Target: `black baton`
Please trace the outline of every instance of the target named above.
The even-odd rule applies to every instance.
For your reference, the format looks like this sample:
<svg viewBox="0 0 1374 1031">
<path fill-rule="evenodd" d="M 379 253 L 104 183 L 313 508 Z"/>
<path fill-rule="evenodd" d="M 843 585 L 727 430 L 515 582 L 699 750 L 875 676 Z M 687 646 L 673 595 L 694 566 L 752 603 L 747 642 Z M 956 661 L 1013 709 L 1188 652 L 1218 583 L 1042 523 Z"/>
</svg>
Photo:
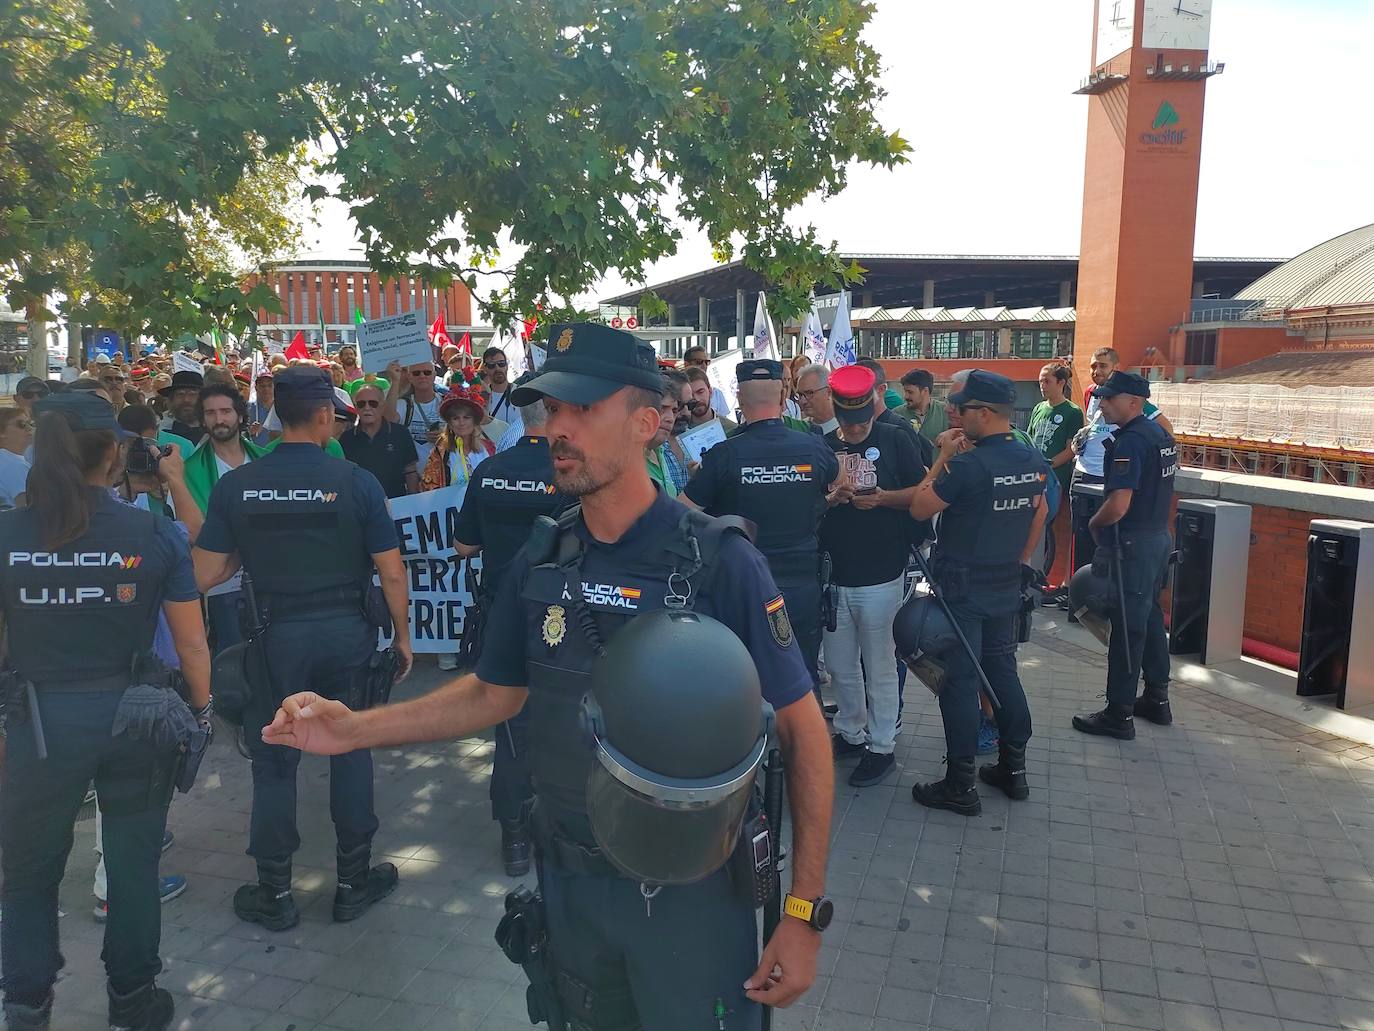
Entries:
<svg viewBox="0 0 1374 1031">
<path fill-rule="evenodd" d="M 1123 569 L 1124 557 L 1119 528 L 1119 523 L 1113 523 L 1113 528 L 1116 542 L 1112 555 L 1114 569 L 1113 570 L 1117 585 L 1117 590 L 1121 621 L 1121 628 L 1126 654 L 1127 670 L 1132 669 L 1134 665 L 1131 649 L 1130 633 L 1127 623 L 1127 613 L 1125 599 Z"/>
<path fill-rule="evenodd" d="M 982 667 L 978 656 L 974 652 L 963 631 L 948 605 L 932 574 L 925 558 L 919 548 L 913 548 L 912 552 L 931 590 L 931 594 L 935 597 L 954 630 L 960 643 L 973 665 L 982 687 L 993 707 L 1000 710 L 1002 706 Z"/>
<path fill-rule="evenodd" d="M 25 681 L 25 688 L 35 743 L 37 756 L 41 760 L 46 760 L 48 756 L 44 731 L 36 691 L 32 681 Z"/>
</svg>

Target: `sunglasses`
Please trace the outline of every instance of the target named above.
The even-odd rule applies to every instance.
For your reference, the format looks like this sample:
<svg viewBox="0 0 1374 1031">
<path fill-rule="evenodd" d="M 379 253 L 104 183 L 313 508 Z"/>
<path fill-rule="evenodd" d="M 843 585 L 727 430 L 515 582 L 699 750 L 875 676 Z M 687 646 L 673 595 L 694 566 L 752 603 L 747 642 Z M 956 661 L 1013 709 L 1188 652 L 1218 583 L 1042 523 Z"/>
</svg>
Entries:
<svg viewBox="0 0 1374 1031">
<path fill-rule="evenodd" d="M 363 408 L 380 407 L 381 402 L 376 400 L 361 399 L 359 400 L 355 400 L 355 407 Z"/>
<path fill-rule="evenodd" d="M 432 368 L 427 370 L 423 370 L 411 373 L 412 378 L 417 376 L 423 378 L 433 377 L 436 374 Z"/>
<path fill-rule="evenodd" d="M 990 406 L 978 404 L 964 404 L 956 406 L 958 411 L 961 415 L 965 414 L 969 411 L 976 410 L 987 410 Z"/>
<path fill-rule="evenodd" d="M 495 369 L 503 369 L 508 367 L 508 361 L 500 361 L 492 362 L 484 361 L 482 365 L 486 368 Z"/>
</svg>

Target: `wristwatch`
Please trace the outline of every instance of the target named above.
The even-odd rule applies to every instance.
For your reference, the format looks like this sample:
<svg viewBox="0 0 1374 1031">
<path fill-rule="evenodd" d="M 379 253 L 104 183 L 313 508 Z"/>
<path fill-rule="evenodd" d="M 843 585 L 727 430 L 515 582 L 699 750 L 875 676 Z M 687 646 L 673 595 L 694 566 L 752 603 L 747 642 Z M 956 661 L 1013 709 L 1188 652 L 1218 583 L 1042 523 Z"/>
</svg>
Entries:
<svg viewBox="0 0 1374 1031">
<path fill-rule="evenodd" d="M 783 909 L 786 915 L 802 920 L 819 932 L 825 930 L 832 921 L 834 909 L 833 902 L 827 897 L 822 895 L 811 901 L 802 900 L 788 893 L 784 899 Z"/>
</svg>

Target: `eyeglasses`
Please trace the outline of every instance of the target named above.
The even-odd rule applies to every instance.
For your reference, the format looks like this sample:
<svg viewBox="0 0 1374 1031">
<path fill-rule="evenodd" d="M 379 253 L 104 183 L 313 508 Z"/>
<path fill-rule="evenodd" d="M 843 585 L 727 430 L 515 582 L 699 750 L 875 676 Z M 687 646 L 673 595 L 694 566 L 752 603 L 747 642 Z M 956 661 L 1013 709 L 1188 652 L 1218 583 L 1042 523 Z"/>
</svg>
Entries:
<svg viewBox="0 0 1374 1031">
<path fill-rule="evenodd" d="M 500 361 L 483 361 L 483 367 L 491 369 L 504 369 L 508 367 L 508 362 L 504 360 Z"/>
<path fill-rule="evenodd" d="M 815 388 L 811 390 L 805 390 L 797 391 L 797 397 L 802 400 L 808 401 L 817 394 L 830 389 L 827 384 L 826 386 Z"/>
<path fill-rule="evenodd" d="M 359 399 L 355 399 L 355 407 L 363 408 L 380 407 L 381 402 L 377 400 Z"/>
</svg>

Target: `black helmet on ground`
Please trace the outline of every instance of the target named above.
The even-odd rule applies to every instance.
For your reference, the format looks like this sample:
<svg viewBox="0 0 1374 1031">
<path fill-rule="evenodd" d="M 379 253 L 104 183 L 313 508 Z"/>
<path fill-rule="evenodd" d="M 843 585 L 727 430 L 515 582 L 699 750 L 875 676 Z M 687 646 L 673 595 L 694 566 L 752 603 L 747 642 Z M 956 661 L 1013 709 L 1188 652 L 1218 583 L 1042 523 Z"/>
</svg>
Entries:
<svg viewBox="0 0 1374 1031">
<path fill-rule="evenodd" d="M 930 593 L 914 593 L 898 610 L 893 623 L 893 636 L 899 656 L 912 672 L 936 695 L 940 694 L 945 672 L 945 658 L 949 652 L 960 646 L 957 632 L 938 600 Z"/>
<path fill-rule="evenodd" d="M 585 723 L 596 757 L 587 785 L 587 807 L 593 834 L 605 858 L 627 876 L 650 885 L 686 884 L 701 880 L 723 867 L 734 850 L 772 730 L 773 712 L 762 698 L 757 670 L 744 644 L 722 623 L 693 611 L 666 609 L 639 615 L 613 637 L 592 672 L 591 691 L 583 700 Z"/>
<path fill-rule="evenodd" d="M 1110 636 L 1110 614 L 1118 607 L 1119 601 L 1113 577 L 1095 574 L 1091 565 L 1085 565 L 1076 571 L 1071 578 L 1068 587 L 1068 598 L 1069 612 L 1104 645 L 1108 645 Z"/>
</svg>

